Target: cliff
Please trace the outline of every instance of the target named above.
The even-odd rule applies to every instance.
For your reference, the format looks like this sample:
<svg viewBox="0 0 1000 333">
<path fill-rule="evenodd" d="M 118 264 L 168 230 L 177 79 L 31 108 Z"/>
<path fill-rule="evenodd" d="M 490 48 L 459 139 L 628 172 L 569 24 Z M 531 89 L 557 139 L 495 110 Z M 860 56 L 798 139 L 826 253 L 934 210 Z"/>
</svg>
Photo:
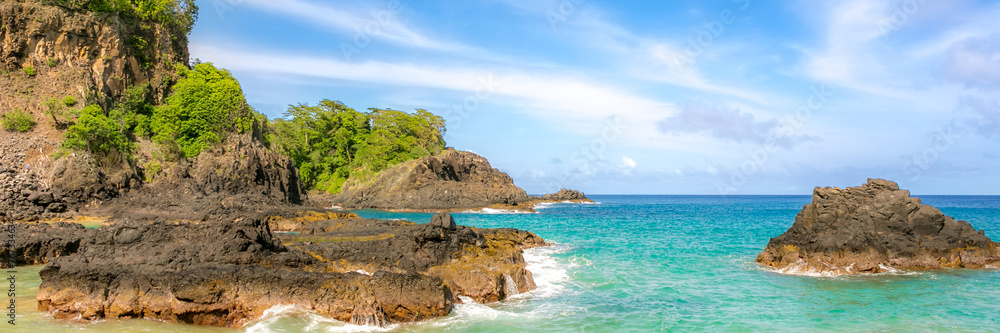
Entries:
<svg viewBox="0 0 1000 333">
<path fill-rule="evenodd" d="M 88 152 L 60 148 L 74 116 L 53 114 L 54 108 L 71 115 L 90 105 L 100 106 L 106 112 L 128 98 L 134 87 L 145 87 L 139 100 L 154 106 L 163 103 L 178 79 L 176 68 L 188 65 L 187 35 L 183 27 L 113 13 L 95 12 L 45 4 L 41 1 L 1 1 L 0 6 L 0 97 L 0 114 L 27 113 L 37 124 L 26 132 L 0 130 L 0 219 L 25 220 L 64 218 L 79 214 L 81 209 L 92 209 L 137 189 L 146 188 L 129 200 L 129 204 L 146 202 L 157 205 L 149 196 L 162 197 L 179 191 L 196 197 L 245 198 L 282 203 L 301 203 L 303 196 L 297 171 L 287 157 L 272 152 L 259 138 L 249 134 L 235 136 L 195 159 L 173 158 L 157 144 L 131 133 L 125 135 L 133 143 L 134 151 L 110 156 L 94 156 Z M 58 100 L 58 105 L 50 105 L 50 99 Z M 174 196 L 175 201 L 188 199 Z"/>
<path fill-rule="evenodd" d="M 756 260 L 761 264 L 791 273 L 814 274 L 836 274 L 876 273 L 895 268 L 908 269 L 977 268 L 1000 264 L 1000 251 L 998 245 L 968 223 L 945 215 L 938 209 L 922 203 L 920 199 L 910 197 L 909 191 L 899 189 L 897 183 L 879 179 L 869 179 L 865 185 L 845 189 L 831 188 L 815 188 L 813 195 L 813 202 L 804 207 L 796 217 L 793 225 L 783 234 L 772 239 Z"/>
</svg>

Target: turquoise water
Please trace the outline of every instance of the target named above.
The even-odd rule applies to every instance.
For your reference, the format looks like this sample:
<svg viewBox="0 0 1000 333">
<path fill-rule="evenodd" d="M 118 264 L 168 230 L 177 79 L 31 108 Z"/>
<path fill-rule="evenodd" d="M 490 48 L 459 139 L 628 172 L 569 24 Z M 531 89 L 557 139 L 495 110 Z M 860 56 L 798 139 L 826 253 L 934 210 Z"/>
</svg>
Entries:
<svg viewBox="0 0 1000 333">
<path fill-rule="evenodd" d="M 541 208 L 538 214 L 498 214 L 464 213 L 455 215 L 458 224 L 480 227 L 513 227 L 532 231 L 557 245 L 528 251 L 526 257 L 540 287 L 536 292 L 519 295 L 513 300 L 487 305 L 463 304 L 449 317 L 422 323 L 390 327 L 390 332 L 494 332 L 747 331 L 1000 332 L 1000 271 L 947 270 L 935 272 L 902 272 L 888 275 L 823 278 L 780 275 L 758 267 L 753 261 L 771 238 L 785 232 L 802 206 L 812 199 L 807 196 L 758 196 L 736 197 L 687 196 L 593 196 L 599 204 L 557 204 Z M 211 332 L 290 332 L 369 331 L 373 328 L 348 326 L 293 309 L 275 309 L 275 313 L 240 330 L 204 328 L 139 320 L 115 321 L 82 325 L 54 321 L 39 314 L 27 318 L 35 331 L 105 331 L 109 330 L 161 332 L 184 330 Z M 995 240 L 1000 240 L 1000 197 L 931 197 L 922 198 L 949 215 L 966 220 Z M 428 223 L 431 214 L 360 211 L 363 217 L 398 218 Z"/>
</svg>

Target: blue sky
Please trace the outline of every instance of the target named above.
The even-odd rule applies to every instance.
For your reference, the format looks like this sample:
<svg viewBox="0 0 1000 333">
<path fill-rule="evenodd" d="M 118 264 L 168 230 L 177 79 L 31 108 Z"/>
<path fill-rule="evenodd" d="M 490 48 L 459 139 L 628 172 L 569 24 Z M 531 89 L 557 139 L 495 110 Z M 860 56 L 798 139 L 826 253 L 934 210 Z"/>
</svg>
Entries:
<svg viewBox="0 0 1000 333">
<path fill-rule="evenodd" d="M 374 107 L 411 111 L 421 107 L 446 117 L 448 145 L 483 155 L 530 193 L 548 193 L 564 186 L 596 194 L 810 194 L 814 186 L 856 186 L 871 177 L 892 179 L 917 194 L 1000 194 L 1000 23 L 1000 2 L 967 0 L 719 1 L 672 1 L 514 0 L 418 1 L 200 0 L 200 19 L 190 38 L 191 56 L 230 69 L 240 81 L 251 105 L 271 118 L 280 117 L 289 104 L 339 100 L 359 110 Z"/>
</svg>

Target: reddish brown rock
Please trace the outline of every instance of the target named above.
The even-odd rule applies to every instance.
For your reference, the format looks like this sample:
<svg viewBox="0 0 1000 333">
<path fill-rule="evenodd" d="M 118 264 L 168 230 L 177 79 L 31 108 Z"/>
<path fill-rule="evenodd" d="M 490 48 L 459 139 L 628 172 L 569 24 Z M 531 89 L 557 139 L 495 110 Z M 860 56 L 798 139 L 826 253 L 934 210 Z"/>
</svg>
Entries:
<svg viewBox="0 0 1000 333">
<path fill-rule="evenodd" d="M 806 274 L 835 274 L 877 273 L 890 269 L 981 268 L 1000 265 L 1000 251 L 998 245 L 968 223 L 945 215 L 935 208 L 921 203 L 920 199 L 910 197 L 909 191 L 899 189 L 895 182 L 870 178 L 866 185 L 844 189 L 834 188 L 815 188 L 812 201 L 796 217 L 793 225 L 783 234 L 772 239 L 764 250 L 757 258 L 757 262 L 784 272 Z"/>
</svg>

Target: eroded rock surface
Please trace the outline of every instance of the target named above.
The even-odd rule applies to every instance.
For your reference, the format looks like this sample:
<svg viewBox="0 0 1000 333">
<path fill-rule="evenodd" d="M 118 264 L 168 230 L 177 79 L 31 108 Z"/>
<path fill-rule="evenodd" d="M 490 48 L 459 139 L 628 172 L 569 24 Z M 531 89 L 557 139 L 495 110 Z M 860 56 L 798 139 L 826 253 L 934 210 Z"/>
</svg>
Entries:
<svg viewBox="0 0 1000 333">
<path fill-rule="evenodd" d="M 843 189 L 826 187 L 814 189 L 813 201 L 802 209 L 791 228 L 783 234 L 772 239 L 756 260 L 762 264 L 791 273 L 814 274 L 839 274 L 876 273 L 895 268 L 909 269 L 968 268 L 983 268 L 1000 264 L 998 245 L 968 223 L 945 215 L 938 209 L 924 204 L 917 198 L 910 197 L 909 191 L 899 189 L 897 183 L 879 179 L 869 179 L 866 185 Z"/>
<path fill-rule="evenodd" d="M 57 318 L 146 318 L 196 324 L 237 327 L 259 316 L 274 305 L 293 305 L 345 322 L 380 325 L 420 320 L 447 315 L 451 309 L 454 297 L 440 279 L 414 273 L 381 271 L 368 275 L 350 272 L 332 272 L 326 269 L 326 264 L 301 251 L 288 249 L 274 238 L 263 219 L 238 218 L 231 220 L 173 222 L 121 221 L 113 226 L 100 229 L 93 237 L 83 243 L 78 253 L 53 260 L 41 271 L 42 283 L 38 296 L 39 307 Z"/>
</svg>

